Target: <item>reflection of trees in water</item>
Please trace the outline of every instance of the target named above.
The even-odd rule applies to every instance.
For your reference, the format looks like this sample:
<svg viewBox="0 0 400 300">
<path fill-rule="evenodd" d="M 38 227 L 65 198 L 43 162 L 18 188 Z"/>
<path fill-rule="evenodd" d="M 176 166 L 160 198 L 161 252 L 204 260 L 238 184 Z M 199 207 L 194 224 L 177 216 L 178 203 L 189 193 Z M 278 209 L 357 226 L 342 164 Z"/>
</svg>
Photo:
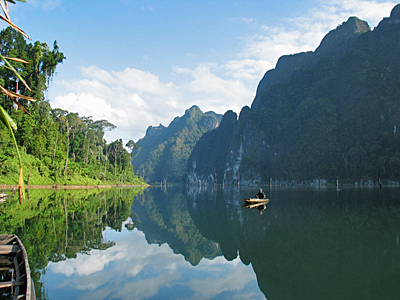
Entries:
<svg viewBox="0 0 400 300">
<path fill-rule="evenodd" d="M 220 255 L 220 250 L 217 244 L 203 237 L 196 227 L 186 207 L 187 201 L 187 196 L 185 191 L 178 188 L 161 189 L 155 188 L 146 190 L 143 194 L 136 196 L 132 211 L 134 219 L 138 221 L 137 228 L 144 232 L 147 242 L 151 244 L 160 244 L 168 243 L 169 247 L 176 253 L 180 253 L 193 265 L 197 265 L 203 257 L 209 258 L 213 258 Z"/>
<path fill-rule="evenodd" d="M 214 240 L 220 245 L 225 258 L 231 260 L 239 256 L 243 263 L 252 265 L 256 273 L 260 288 L 268 299 L 392 299 L 400 297 L 400 288 L 397 283 L 400 279 L 400 256 L 398 239 L 399 229 L 400 206 L 396 198 L 397 190 L 357 190 L 351 189 L 338 192 L 301 190 L 289 189 L 270 192 L 271 201 L 263 215 L 253 210 L 238 209 L 242 195 L 234 190 L 217 190 L 220 196 L 214 201 L 215 196 L 204 192 L 191 194 L 188 203 L 189 211 L 197 227 L 206 238 Z"/>
<path fill-rule="evenodd" d="M 28 190 L 28 198 L 23 205 L 19 204 L 17 199 L 12 200 L 0 207 L 0 232 L 16 233 L 21 239 L 27 251 L 33 278 L 34 277 L 37 299 L 46 299 L 44 288 L 39 280 L 49 261 L 56 262 L 76 257 L 77 253 L 89 253 L 91 249 L 104 250 L 114 245 L 114 241 L 107 241 L 103 239 L 102 233 L 106 226 L 121 232 L 123 222 L 127 220 L 130 215 L 130 209 L 135 195 L 139 193 L 141 189 L 115 189 L 99 190 L 92 189 L 88 190 L 69 190 L 65 191 L 43 190 Z M 132 221 L 131 229 L 135 228 Z"/>
</svg>

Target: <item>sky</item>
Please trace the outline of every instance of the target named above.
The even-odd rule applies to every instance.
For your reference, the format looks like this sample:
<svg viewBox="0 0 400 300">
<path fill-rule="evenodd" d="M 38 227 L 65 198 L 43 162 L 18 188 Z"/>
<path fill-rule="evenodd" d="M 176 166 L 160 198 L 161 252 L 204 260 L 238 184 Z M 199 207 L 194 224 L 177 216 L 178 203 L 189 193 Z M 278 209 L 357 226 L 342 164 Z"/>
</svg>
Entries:
<svg viewBox="0 0 400 300">
<path fill-rule="evenodd" d="M 229 110 L 239 113 L 243 106 L 250 106 L 255 96 L 257 86 L 266 71 L 274 68 L 279 56 L 315 50 L 325 35 L 352 16 L 365 20 L 373 29 L 385 17 L 389 17 L 392 9 L 397 3 L 392 1 L 346 0 L 284 0 L 280 1 L 264 0 L 203 0 L 199 1 L 167 0 L 120 0 L 106 1 L 84 0 L 27 0 L 27 3 L 10 4 L 10 19 L 22 29 L 35 41 L 46 42 L 51 48 L 55 40 L 66 58 L 58 67 L 46 94 L 47 99 L 53 108 L 59 108 L 98 120 L 105 119 L 118 127 L 114 130 L 106 133 L 108 143 L 122 138 L 125 143 L 130 140 L 137 141 L 144 136 L 148 126 L 168 125 L 175 117 L 184 115 L 186 109 L 196 105 L 204 112 L 211 111 L 222 114 Z"/>
</svg>

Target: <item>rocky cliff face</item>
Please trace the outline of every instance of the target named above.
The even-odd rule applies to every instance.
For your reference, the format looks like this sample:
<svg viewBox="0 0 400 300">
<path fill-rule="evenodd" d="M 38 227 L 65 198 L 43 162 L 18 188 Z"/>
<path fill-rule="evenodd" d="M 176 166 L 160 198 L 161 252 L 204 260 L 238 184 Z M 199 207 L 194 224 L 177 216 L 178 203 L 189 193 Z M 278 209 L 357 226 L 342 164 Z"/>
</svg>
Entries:
<svg viewBox="0 0 400 300">
<path fill-rule="evenodd" d="M 400 95 L 400 87 L 398 83 L 400 70 L 400 4 L 392 10 L 390 18 L 386 18 L 372 31 L 366 22 L 352 17 L 326 35 L 315 51 L 284 56 L 279 59 L 275 69 L 269 71 L 265 74 L 258 87 L 256 96 L 250 108 L 243 108 L 232 132 L 225 136 L 223 131 L 214 130 L 199 140 L 202 149 L 210 149 L 216 141 L 223 140 L 230 145 L 223 156 L 224 149 L 219 148 L 219 165 L 224 164 L 223 170 L 218 172 L 218 182 L 221 183 L 221 171 L 226 184 L 246 184 L 255 185 L 273 180 L 288 181 L 293 180 L 308 180 L 318 178 L 331 180 L 337 176 L 348 179 L 363 176 L 373 177 L 379 172 L 390 178 L 400 178 L 400 172 L 396 172 L 395 160 L 400 159 L 395 150 L 400 144 L 400 138 L 395 131 L 400 120 L 400 98 L 394 95 Z M 212 152 L 202 151 L 189 159 L 188 172 L 190 180 L 215 181 L 210 163 Z"/>
<path fill-rule="evenodd" d="M 367 32 L 371 32 L 371 29 L 367 22 L 361 20 L 356 17 L 350 17 L 347 21 L 343 23 L 335 29 L 329 32 L 323 39 L 320 44 L 315 51 L 314 54 L 317 60 L 326 57 L 341 57 L 351 49 L 354 45 L 354 43 L 359 36 Z"/>
<path fill-rule="evenodd" d="M 310 68 L 315 66 L 319 60 L 325 57 L 338 57 L 342 56 L 351 49 L 356 38 L 360 35 L 371 30 L 370 26 L 366 22 L 354 17 L 350 17 L 347 22 L 345 22 L 327 34 L 323 39 L 315 51 L 306 52 L 289 55 L 285 55 L 279 58 L 275 68 L 266 72 L 266 73 L 258 85 L 256 96 L 252 104 L 252 109 L 259 109 L 261 105 L 261 100 L 260 95 L 269 89 L 272 85 L 283 81 L 291 76 L 296 69 L 303 68 Z"/>
<path fill-rule="evenodd" d="M 225 168 L 226 154 L 230 145 L 231 145 L 232 139 L 237 127 L 237 115 L 233 111 L 229 111 L 224 114 L 219 127 L 212 131 L 205 133 L 196 144 L 188 160 L 188 178 L 191 183 L 198 182 L 203 183 L 208 182 L 213 184 L 222 182 Z"/>
<path fill-rule="evenodd" d="M 272 89 L 276 88 L 278 84 L 284 82 L 295 75 L 296 71 L 303 69 L 313 69 L 323 58 L 337 59 L 342 57 L 351 50 L 354 45 L 356 39 L 362 34 L 371 30 L 368 24 L 355 17 L 350 17 L 347 22 L 344 22 L 325 36 L 315 51 L 283 56 L 279 58 L 275 69 L 266 72 L 258 87 L 256 95 L 251 107 L 252 111 L 262 111 L 265 105 L 264 101 L 275 101 L 265 96 Z M 237 142 L 230 149 L 224 176 L 226 183 L 232 183 L 241 182 L 244 184 L 257 185 L 263 180 L 262 176 L 258 171 L 258 167 L 262 162 L 269 161 L 267 165 L 261 164 L 268 168 L 273 168 L 273 163 L 276 159 L 278 154 L 284 151 L 279 151 L 280 145 L 268 142 L 268 137 L 262 137 L 257 130 L 257 125 L 249 115 L 253 115 L 250 111 L 245 111 L 238 122 L 243 124 L 242 134 L 236 134 Z M 251 152 L 247 158 L 246 165 L 252 167 L 251 171 L 247 168 L 242 168 L 242 175 L 240 178 L 240 168 L 243 158 Z M 264 122 L 270 122 L 266 118 Z"/>
</svg>

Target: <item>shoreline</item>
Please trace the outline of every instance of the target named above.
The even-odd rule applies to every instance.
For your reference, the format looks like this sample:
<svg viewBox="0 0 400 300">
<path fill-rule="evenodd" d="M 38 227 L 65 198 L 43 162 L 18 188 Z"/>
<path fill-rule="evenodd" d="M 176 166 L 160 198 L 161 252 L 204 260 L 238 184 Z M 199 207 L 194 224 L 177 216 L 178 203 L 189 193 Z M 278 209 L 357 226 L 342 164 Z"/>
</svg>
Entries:
<svg viewBox="0 0 400 300">
<path fill-rule="evenodd" d="M 117 184 L 111 185 L 113 184 L 105 185 L 64 185 L 55 184 L 51 185 L 25 185 L 25 190 L 34 189 L 49 189 L 60 190 L 81 189 L 99 189 L 104 188 L 123 187 L 147 187 L 150 185 L 133 185 Z M 0 190 L 7 190 L 18 189 L 18 185 L 12 185 L 0 184 Z"/>
</svg>

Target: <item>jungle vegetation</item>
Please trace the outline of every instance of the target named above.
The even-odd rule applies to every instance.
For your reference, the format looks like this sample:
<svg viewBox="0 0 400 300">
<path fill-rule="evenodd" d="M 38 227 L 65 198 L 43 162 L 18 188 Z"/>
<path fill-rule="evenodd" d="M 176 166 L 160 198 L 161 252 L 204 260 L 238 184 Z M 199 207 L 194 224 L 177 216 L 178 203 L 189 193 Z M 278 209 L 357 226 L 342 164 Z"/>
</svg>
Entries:
<svg viewBox="0 0 400 300">
<path fill-rule="evenodd" d="M 27 43 L 21 34 L 15 29 L 8 27 L 0 32 L 0 54 L 4 56 L 21 58 L 28 63 L 14 61 L 10 62 L 30 87 L 20 84 L 17 76 L 8 68 L 0 68 L 0 83 L 4 88 L 37 100 L 34 102 L 25 98 L 17 98 L 18 105 L 5 95 L 0 96 L 0 104 L 15 123 L 18 129 L 14 133 L 16 142 L 20 150 L 25 174 L 24 178 L 25 184 L 36 185 L 64 184 L 89 185 L 109 183 L 144 184 L 134 173 L 130 161 L 131 156 L 125 148 L 122 139 L 107 143 L 104 137 L 104 133 L 117 127 L 106 120 L 95 120 L 90 116 L 81 116 L 77 113 L 59 109 L 52 109 L 49 103 L 45 98 L 45 93 L 55 73 L 57 65 L 63 62 L 66 57 L 60 50 L 56 41 L 51 49 L 47 44 L 37 41 L 33 44 Z M 13 139 L 7 127 L 0 125 L 0 184 L 14 184 L 18 183 L 19 164 L 17 150 L 13 145 Z M 128 141 L 127 147 L 134 149 L 136 144 L 132 141 Z"/>
</svg>

